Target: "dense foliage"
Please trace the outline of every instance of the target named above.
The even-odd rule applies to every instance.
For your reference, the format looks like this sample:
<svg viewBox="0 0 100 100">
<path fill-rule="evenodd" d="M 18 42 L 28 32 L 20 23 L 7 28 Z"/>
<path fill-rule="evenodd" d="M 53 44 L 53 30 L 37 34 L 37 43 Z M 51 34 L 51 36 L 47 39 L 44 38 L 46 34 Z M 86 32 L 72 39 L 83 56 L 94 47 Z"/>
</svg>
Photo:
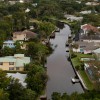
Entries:
<svg viewBox="0 0 100 100">
<path fill-rule="evenodd" d="M 67 93 L 63 93 L 61 96 L 61 93 L 54 92 L 52 95 L 52 100 L 100 100 L 100 96 L 98 91 L 91 91 L 89 92 L 84 93 L 80 94 L 79 94 L 76 92 L 75 92 L 70 95 L 68 95 Z"/>
<path fill-rule="evenodd" d="M 23 85 L 18 82 L 20 81 L 10 78 L 12 77 L 8 78 L 6 73 L 1 70 L 0 71 L 0 100 L 36 100 L 36 99 L 41 93 L 45 88 L 48 77 L 47 76 L 46 71 L 43 65 L 45 64 L 46 58 L 47 56 L 50 52 L 50 48 L 47 46 L 42 44 L 41 41 L 47 39 L 54 30 L 55 30 L 56 26 L 61 28 L 62 25 L 58 23 L 60 20 L 64 20 L 67 19 L 63 16 L 66 14 L 70 14 L 78 16 L 82 16 L 84 17 L 82 22 L 78 22 L 76 21 L 72 23 L 71 24 L 71 29 L 73 34 L 75 34 L 79 32 L 81 24 L 90 23 L 96 26 L 100 26 L 100 14 L 95 14 L 95 11 L 100 13 L 100 5 L 96 6 L 86 6 L 85 3 L 88 0 L 80 0 L 82 1 L 80 4 L 74 0 L 29 0 L 32 2 L 24 3 L 20 3 L 10 4 L 8 1 L 10 0 L 3 0 L 5 1 L 0 1 L 0 56 L 13 56 L 14 54 L 21 53 L 31 57 L 31 64 L 25 65 L 25 71 L 27 71 L 27 76 L 26 80 L 27 86 L 26 88 L 22 86 Z M 37 33 L 37 37 L 26 42 L 26 48 L 25 50 L 21 49 L 21 46 L 19 42 L 15 42 L 15 48 L 11 48 L 7 47 L 2 48 L 4 40 L 12 39 L 12 33 L 16 31 L 21 31 L 26 30 L 24 29 L 30 30 L 30 26 L 34 27 L 33 31 Z M 59 93 L 53 93 L 52 98 L 52 100 L 68 100 L 66 99 L 73 100 L 98 100 L 100 99 L 100 95 L 95 91 L 90 91 L 92 92 L 87 92 L 83 94 L 74 93 L 70 96 L 65 93 L 62 95 Z M 83 10 L 92 10 L 92 14 L 82 15 L 79 12 Z M 26 13 L 27 8 L 31 10 L 27 12 Z M 37 3 L 36 7 L 32 4 Z M 77 55 L 71 55 L 74 57 Z"/>
</svg>

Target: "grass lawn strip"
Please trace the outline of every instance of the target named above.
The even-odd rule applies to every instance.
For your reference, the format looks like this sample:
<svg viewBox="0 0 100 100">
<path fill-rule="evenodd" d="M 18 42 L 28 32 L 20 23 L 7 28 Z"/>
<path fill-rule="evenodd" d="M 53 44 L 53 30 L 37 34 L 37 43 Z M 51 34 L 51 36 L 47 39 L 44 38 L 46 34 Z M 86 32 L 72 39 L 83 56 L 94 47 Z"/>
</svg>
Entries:
<svg viewBox="0 0 100 100">
<path fill-rule="evenodd" d="M 86 86 L 89 90 L 92 90 L 93 88 L 93 84 L 89 79 L 85 72 L 85 71 L 80 70 L 79 73 L 81 76 Z"/>
<path fill-rule="evenodd" d="M 91 90 L 93 89 L 93 84 L 89 79 L 85 72 L 86 71 L 80 70 L 79 69 L 79 74 L 80 74 L 83 80 L 83 81 L 88 89 Z M 71 59 L 74 66 L 80 66 L 81 65 L 80 58 L 84 57 L 85 59 L 85 57 L 88 58 L 92 58 L 92 55 L 87 54 L 75 53 L 77 56 L 77 57 Z"/>
</svg>

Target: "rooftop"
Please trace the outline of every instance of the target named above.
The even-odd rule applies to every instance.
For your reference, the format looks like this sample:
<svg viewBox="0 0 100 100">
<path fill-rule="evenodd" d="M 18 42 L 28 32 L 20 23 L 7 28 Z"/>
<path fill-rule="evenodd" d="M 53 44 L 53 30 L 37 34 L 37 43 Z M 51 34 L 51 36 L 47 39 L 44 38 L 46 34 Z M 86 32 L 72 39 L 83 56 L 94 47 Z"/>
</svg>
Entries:
<svg viewBox="0 0 100 100">
<path fill-rule="evenodd" d="M 97 33 L 98 32 L 99 32 L 98 28 L 93 26 L 89 24 L 83 24 L 85 25 L 81 25 L 81 29 L 89 31 L 92 30 L 92 31 Z"/>
<path fill-rule="evenodd" d="M 11 77 L 19 80 L 19 84 L 20 83 L 24 86 L 26 86 L 25 80 L 26 76 L 26 74 L 21 74 L 17 72 L 18 73 L 7 73 L 7 76 L 10 77 L 11 75 Z"/>
<path fill-rule="evenodd" d="M 26 37 L 29 38 L 34 38 L 37 34 L 33 32 L 28 30 L 23 30 L 25 31 L 14 32 L 13 34 L 17 35 L 18 33 L 18 35 L 22 34 L 26 34 Z"/>
<path fill-rule="evenodd" d="M 6 41 L 2 42 L 4 43 L 14 43 L 14 41 L 12 40 L 8 40 Z"/>
<path fill-rule="evenodd" d="M 14 56 L 10 56 L 0 57 L 0 62 L 14 62 L 15 63 L 15 67 L 23 67 L 25 63 L 26 64 L 30 63 L 30 57 L 24 57 L 24 54 L 15 54 Z"/>
<path fill-rule="evenodd" d="M 94 50 L 100 47 L 96 46 L 93 42 L 88 42 L 76 41 L 78 42 L 74 42 L 79 45 L 80 48 L 84 48 L 84 50 Z"/>
</svg>

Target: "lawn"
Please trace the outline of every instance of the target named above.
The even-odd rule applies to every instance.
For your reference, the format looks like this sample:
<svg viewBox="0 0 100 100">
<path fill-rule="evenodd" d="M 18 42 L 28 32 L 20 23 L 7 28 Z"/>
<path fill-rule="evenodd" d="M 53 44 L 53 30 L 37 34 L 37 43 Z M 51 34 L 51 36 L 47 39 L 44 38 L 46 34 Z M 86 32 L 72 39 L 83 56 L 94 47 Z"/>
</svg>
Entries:
<svg viewBox="0 0 100 100">
<path fill-rule="evenodd" d="M 72 58 L 72 62 L 74 66 L 77 66 L 81 64 L 80 59 L 81 58 L 86 58 L 84 57 L 88 58 L 92 58 L 92 55 L 88 54 L 76 53 L 73 53 L 78 56 L 74 58 Z"/>
<path fill-rule="evenodd" d="M 89 90 L 92 90 L 93 88 L 93 84 L 89 79 L 85 72 L 85 71 L 80 70 L 79 73 L 81 76 L 86 86 Z"/>
<path fill-rule="evenodd" d="M 78 57 L 82 58 L 83 57 L 89 57 L 87 58 L 91 57 L 89 58 L 94 57 L 90 54 L 85 54 L 79 53 L 75 53 Z"/>
<path fill-rule="evenodd" d="M 92 58 L 93 56 L 89 54 L 85 54 L 77 53 L 74 54 L 78 56 L 71 59 L 74 66 L 80 66 L 81 64 L 80 58 L 86 58 L 84 57 L 88 58 Z M 93 84 L 89 79 L 84 70 L 79 70 L 79 74 L 80 74 L 86 86 L 89 90 L 92 90 L 93 88 Z"/>
</svg>

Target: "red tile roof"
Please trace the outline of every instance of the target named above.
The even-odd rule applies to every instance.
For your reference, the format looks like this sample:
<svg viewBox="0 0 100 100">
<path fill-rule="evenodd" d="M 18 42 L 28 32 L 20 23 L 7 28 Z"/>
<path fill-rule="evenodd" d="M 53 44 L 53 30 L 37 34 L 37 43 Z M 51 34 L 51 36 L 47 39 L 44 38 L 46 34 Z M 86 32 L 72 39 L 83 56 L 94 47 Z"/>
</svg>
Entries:
<svg viewBox="0 0 100 100">
<path fill-rule="evenodd" d="M 82 29 L 86 29 L 88 31 L 92 30 L 94 32 L 99 32 L 98 28 L 95 27 L 89 24 L 85 24 L 87 25 L 84 25 L 83 24 Z"/>
</svg>

